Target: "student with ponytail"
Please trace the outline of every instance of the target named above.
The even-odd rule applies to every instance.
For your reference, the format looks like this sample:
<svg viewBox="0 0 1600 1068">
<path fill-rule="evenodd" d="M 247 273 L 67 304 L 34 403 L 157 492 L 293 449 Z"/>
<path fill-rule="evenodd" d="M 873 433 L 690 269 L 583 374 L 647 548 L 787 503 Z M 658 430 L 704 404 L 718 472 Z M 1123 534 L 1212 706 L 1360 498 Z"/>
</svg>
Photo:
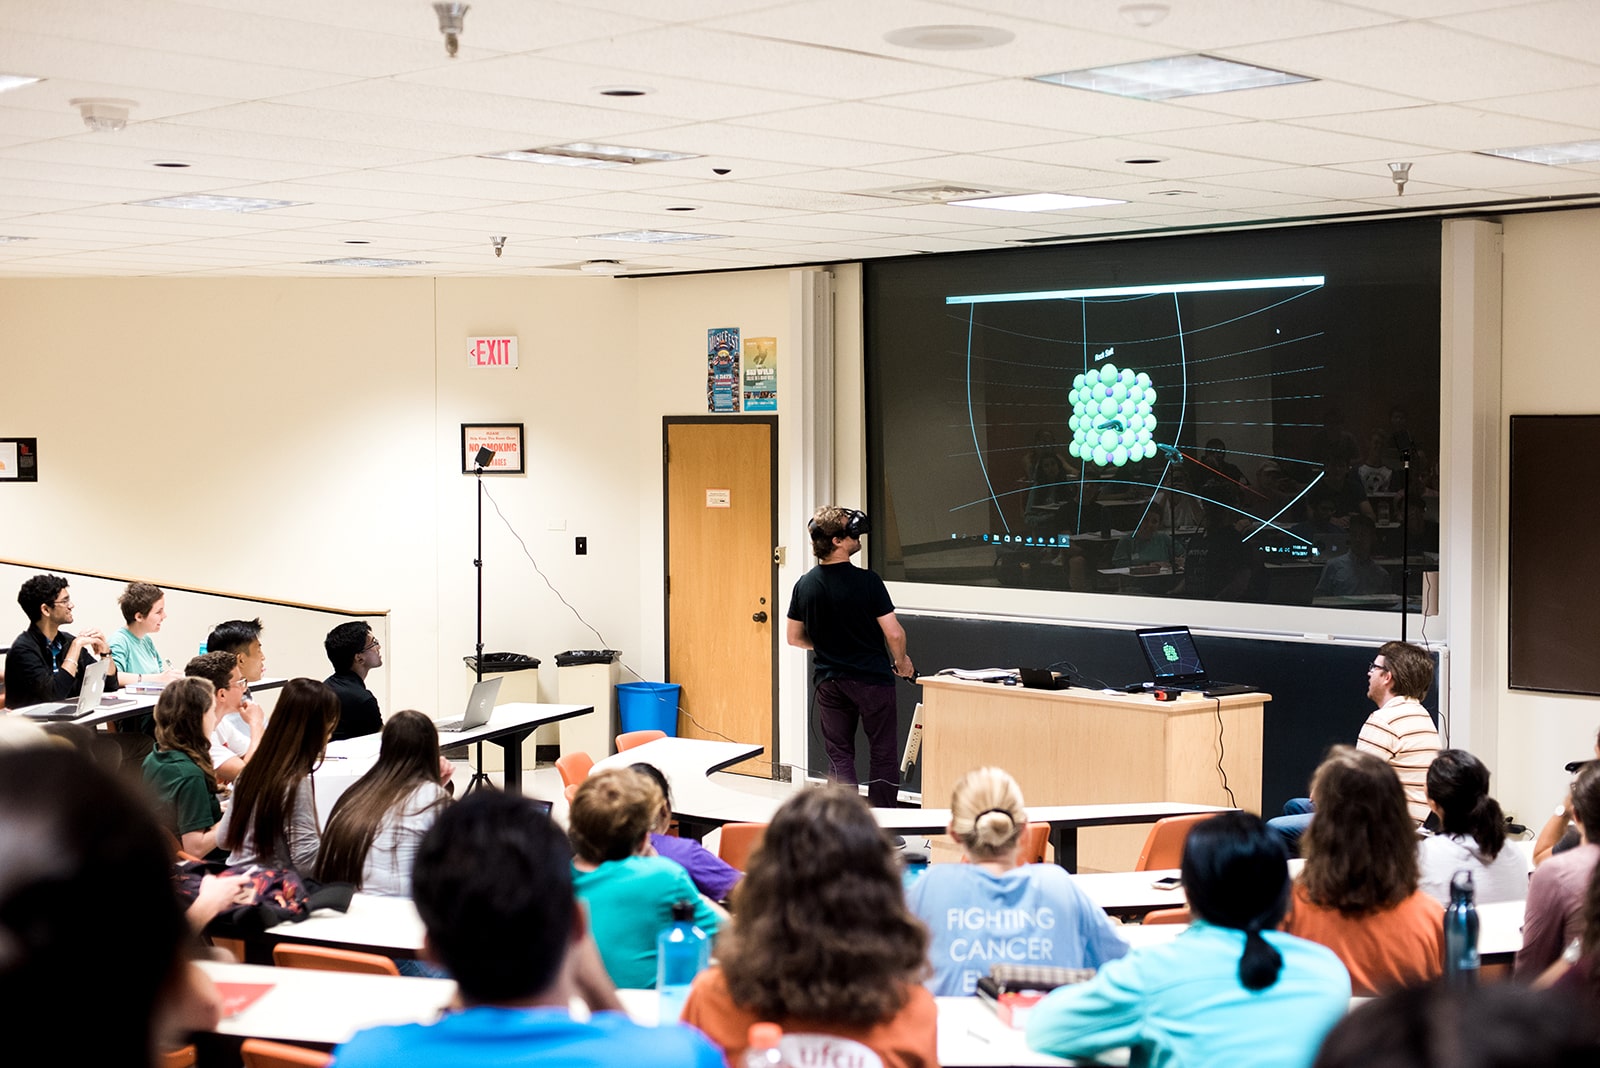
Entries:
<svg viewBox="0 0 1600 1068">
<path fill-rule="evenodd" d="M 1442 750 L 1428 769 L 1426 787 L 1429 807 L 1441 821 L 1442 831 L 1418 842 L 1419 888 L 1442 904 L 1449 904 L 1449 884 L 1456 871 L 1471 871 L 1477 904 L 1526 899 L 1530 872 L 1525 855 L 1515 849 L 1505 849 L 1505 818 L 1499 803 L 1489 795 L 1490 772 L 1478 758 L 1462 749 Z"/>
<path fill-rule="evenodd" d="M 932 865 L 908 890 L 908 907 L 931 930 L 930 957 L 934 971 L 925 984 L 937 996 L 974 995 L 977 981 L 996 963 L 1093 968 L 1127 953 L 1127 947 L 1101 909 L 1074 881 L 1066 870 L 1054 864 L 1019 864 L 1019 851 L 1028 821 L 1020 788 L 1012 776 L 997 767 L 983 767 L 965 774 L 953 789 L 949 835 L 962 847 L 965 863 Z"/>
<path fill-rule="evenodd" d="M 1030 1012 L 1026 1039 L 1031 1048 L 1060 1056 L 1085 1057 L 1123 1046 L 1136 1047 L 1130 1062 L 1161 1068 L 1307 1068 L 1312 1062 L 1325 1034 L 1346 1013 L 1351 991 L 1348 973 L 1330 949 L 1277 931 L 1291 895 L 1285 846 L 1257 815 L 1229 811 L 1197 825 L 1187 837 L 1180 869 L 1195 922 L 1173 941 L 1146 946 L 1104 966 L 1091 982 L 1056 989 Z"/>
</svg>

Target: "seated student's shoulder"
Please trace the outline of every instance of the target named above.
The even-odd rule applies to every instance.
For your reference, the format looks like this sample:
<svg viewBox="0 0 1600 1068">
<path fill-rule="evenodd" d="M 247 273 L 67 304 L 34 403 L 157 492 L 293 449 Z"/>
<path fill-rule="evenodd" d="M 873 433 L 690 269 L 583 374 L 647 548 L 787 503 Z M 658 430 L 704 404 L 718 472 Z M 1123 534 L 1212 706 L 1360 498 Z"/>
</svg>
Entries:
<svg viewBox="0 0 1600 1068">
<path fill-rule="evenodd" d="M 391 1068 L 398 1064 L 427 1064 L 431 1068 L 488 1068 L 517 1065 L 650 1065 L 665 1068 L 722 1068 L 722 1052 L 701 1033 L 689 1027 L 645 1028 L 619 1012 L 597 1012 L 587 1022 L 574 1020 L 564 1010 L 478 1007 L 444 1017 L 436 1023 L 384 1026 L 361 1031 L 336 1050 L 333 1064 L 341 1068 Z"/>
</svg>

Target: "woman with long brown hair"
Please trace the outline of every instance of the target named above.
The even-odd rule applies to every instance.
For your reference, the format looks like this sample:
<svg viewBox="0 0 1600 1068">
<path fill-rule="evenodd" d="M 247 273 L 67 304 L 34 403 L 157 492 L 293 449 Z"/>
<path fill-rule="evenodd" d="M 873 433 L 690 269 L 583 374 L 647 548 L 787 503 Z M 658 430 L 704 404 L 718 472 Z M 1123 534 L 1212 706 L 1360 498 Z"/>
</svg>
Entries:
<svg viewBox="0 0 1600 1068">
<path fill-rule="evenodd" d="M 734 920 L 716 949 L 719 962 L 696 980 L 681 1017 L 723 1047 L 730 1063 L 737 1063 L 745 1051 L 749 1026 L 759 1021 L 777 1022 L 788 1033 L 820 1033 L 852 1040 L 868 1047 L 890 1068 L 920 1068 L 937 1064 L 935 998 L 919 983 L 926 970 L 927 929 L 907 910 L 893 848 L 862 798 L 839 786 L 805 790 L 785 803 L 773 817 L 733 897 Z"/>
<path fill-rule="evenodd" d="M 218 782 L 210 757 L 209 737 L 215 725 L 215 687 L 203 678 L 183 678 L 166 684 L 153 711 L 155 747 L 146 757 L 142 766 L 144 779 L 169 830 L 177 836 L 184 851 L 197 858 L 207 858 L 218 846 L 217 827 L 222 817 Z"/>
<path fill-rule="evenodd" d="M 1315 773 L 1311 790 L 1316 813 L 1300 843 L 1307 861 L 1294 890 L 1292 913 L 1284 930 L 1333 948 L 1349 972 L 1356 996 L 1372 996 L 1390 989 L 1429 981 L 1442 974 L 1443 907 L 1419 889 L 1416 824 L 1407 810 L 1405 793 L 1393 769 L 1382 759 L 1349 746 L 1335 746 Z"/>
<path fill-rule="evenodd" d="M 340 797 L 326 823 L 316 877 L 321 882 L 348 882 L 367 893 L 406 897 L 411 895 L 412 869 L 420 842 L 450 799 L 444 785 L 450 765 L 441 760 L 437 730 L 432 720 L 415 710 L 395 712 L 383 725 L 377 763 Z"/>
<path fill-rule="evenodd" d="M 311 774 L 321 762 L 339 716 L 339 701 L 325 684 L 305 677 L 286 682 L 254 755 L 235 782 L 233 801 L 218 828 L 218 839 L 230 852 L 229 865 L 255 863 L 313 873 L 321 843 Z"/>
</svg>

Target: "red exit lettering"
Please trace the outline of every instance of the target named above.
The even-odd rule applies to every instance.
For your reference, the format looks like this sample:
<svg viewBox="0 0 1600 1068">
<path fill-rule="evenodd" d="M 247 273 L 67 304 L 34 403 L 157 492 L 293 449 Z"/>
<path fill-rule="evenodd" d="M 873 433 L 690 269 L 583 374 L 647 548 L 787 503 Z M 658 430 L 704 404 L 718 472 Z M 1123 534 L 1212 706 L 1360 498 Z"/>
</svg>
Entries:
<svg viewBox="0 0 1600 1068">
<path fill-rule="evenodd" d="M 511 366 L 513 338 L 477 338 L 469 353 L 475 365 L 480 367 L 501 366 Z"/>
</svg>

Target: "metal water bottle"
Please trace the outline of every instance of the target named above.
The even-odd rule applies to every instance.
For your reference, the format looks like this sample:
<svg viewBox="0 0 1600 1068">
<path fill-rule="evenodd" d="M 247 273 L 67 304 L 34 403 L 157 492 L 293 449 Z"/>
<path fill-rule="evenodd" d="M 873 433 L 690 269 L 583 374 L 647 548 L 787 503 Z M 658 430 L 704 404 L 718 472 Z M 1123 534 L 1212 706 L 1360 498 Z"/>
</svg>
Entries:
<svg viewBox="0 0 1600 1068">
<path fill-rule="evenodd" d="M 1477 983 L 1480 963 L 1478 949 L 1479 919 L 1475 905 L 1475 893 L 1472 873 L 1466 869 L 1455 873 L 1450 882 L 1450 903 L 1444 915 L 1445 955 L 1444 965 L 1447 984 L 1455 986 L 1471 986 Z"/>
</svg>

